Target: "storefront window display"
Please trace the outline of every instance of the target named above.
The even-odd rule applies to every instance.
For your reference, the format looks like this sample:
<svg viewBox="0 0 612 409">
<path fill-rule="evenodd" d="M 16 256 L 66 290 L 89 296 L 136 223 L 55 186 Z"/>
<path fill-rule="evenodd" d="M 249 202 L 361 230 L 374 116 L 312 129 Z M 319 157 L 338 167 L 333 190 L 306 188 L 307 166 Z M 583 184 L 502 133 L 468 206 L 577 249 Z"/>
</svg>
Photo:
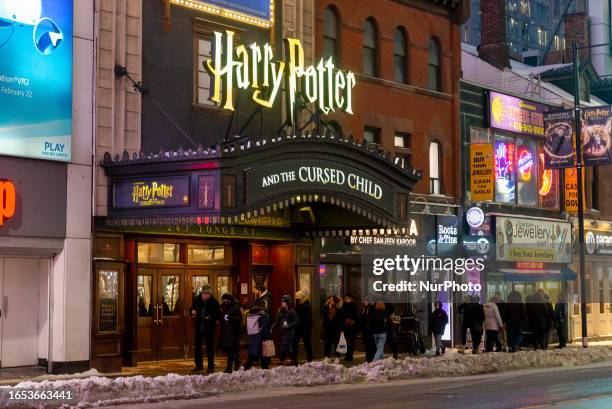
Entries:
<svg viewBox="0 0 612 409">
<path fill-rule="evenodd" d="M 138 243 L 138 263 L 154 263 L 158 264 L 165 263 L 180 263 L 180 257 L 179 244 L 169 243 Z"/>
<path fill-rule="evenodd" d="M 546 208 L 559 209 L 559 181 L 558 170 L 546 170 L 543 166 L 543 146 L 535 141 L 527 138 L 518 138 L 496 134 L 494 146 L 495 164 L 495 200 L 498 202 L 532 207 L 539 206 Z"/>
</svg>

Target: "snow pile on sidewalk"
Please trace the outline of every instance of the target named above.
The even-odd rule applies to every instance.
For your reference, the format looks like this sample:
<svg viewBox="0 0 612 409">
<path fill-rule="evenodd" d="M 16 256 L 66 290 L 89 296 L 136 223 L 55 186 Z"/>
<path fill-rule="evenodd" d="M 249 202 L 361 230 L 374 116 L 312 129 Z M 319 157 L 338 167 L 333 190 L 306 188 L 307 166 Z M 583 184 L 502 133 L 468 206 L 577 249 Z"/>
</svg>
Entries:
<svg viewBox="0 0 612 409">
<path fill-rule="evenodd" d="M 231 374 L 217 373 L 208 376 L 200 375 L 184 376 L 173 374 L 156 377 L 135 376 L 112 379 L 101 377 L 93 377 L 85 379 L 55 380 L 40 382 L 22 382 L 14 387 L 41 390 L 71 388 L 79 399 L 73 405 L 83 408 L 126 403 L 205 397 L 227 392 L 242 391 L 282 386 L 311 386 L 405 379 L 420 377 L 436 377 L 480 374 L 521 369 L 573 366 L 612 360 L 612 347 L 595 347 L 587 349 L 571 349 L 540 351 L 526 351 L 513 354 L 503 353 L 494 353 L 474 355 L 462 355 L 454 353 L 438 358 L 408 358 L 397 360 L 391 358 L 368 364 L 364 364 L 349 368 L 339 365 L 317 362 L 295 367 L 279 367 L 269 370 L 238 371 Z M 0 407 L 27 407 L 6 401 L 0 403 Z M 6 392 L 6 387 L 0 387 L 0 392 Z"/>
</svg>

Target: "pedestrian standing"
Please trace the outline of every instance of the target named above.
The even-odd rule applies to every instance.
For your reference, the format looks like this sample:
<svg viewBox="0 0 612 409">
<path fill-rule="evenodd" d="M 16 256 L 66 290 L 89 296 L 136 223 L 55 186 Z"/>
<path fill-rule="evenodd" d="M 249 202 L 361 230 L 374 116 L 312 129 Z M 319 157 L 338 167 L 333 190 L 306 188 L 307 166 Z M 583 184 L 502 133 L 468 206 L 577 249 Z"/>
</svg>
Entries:
<svg viewBox="0 0 612 409">
<path fill-rule="evenodd" d="M 194 353 L 195 371 L 199 371 L 203 370 L 203 365 L 202 348 L 204 341 L 206 346 L 207 360 L 207 371 L 210 373 L 214 372 L 214 343 L 215 333 L 220 314 L 220 307 L 218 302 L 212 294 L 211 288 L 208 284 L 201 287 L 201 293 L 194 297 L 192 305 L 190 309 L 191 315 L 195 317 L 195 346 Z"/>
<path fill-rule="evenodd" d="M 461 347 L 460 351 L 462 354 L 467 345 L 467 333 L 472 324 L 471 322 L 472 298 L 470 295 L 466 295 L 462 303 L 458 307 L 457 311 L 461 318 Z"/>
<path fill-rule="evenodd" d="M 344 360 L 346 363 L 352 362 L 355 346 L 355 341 L 358 330 L 358 308 L 355 302 L 352 294 L 349 293 L 345 295 L 344 303 L 342 309 L 342 313 L 344 320 L 344 326 L 343 324 L 345 338 L 347 343 L 347 351 Z"/>
<path fill-rule="evenodd" d="M 254 305 L 259 305 L 257 306 L 261 307 L 270 317 L 272 313 L 272 294 L 267 290 L 265 286 L 261 285 L 256 287 Z"/>
<path fill-rule="evenodd" d="M 283 295 L 281 298 L 281 304 L 274 323 L 271 329 L 280 328 L 280 346 L 279 350 L 280 364 L 284 365 L 287 358 L 292 357 L 292 348 L 294 340 L 295 329 L 298 324 L 298 317 L 295 311 L 292 307 L 291 297 L 288 295 Z"/>
<path fill-rule="evenodd" d="M 385 305 L 383 302 L 376 302 L 372 311 L 370 311 L 369 322 L 369 326 L 374 342 L 376 349 L 373 358 L 373 362 L 384 358 L 384 349 L 387 336 L 388 321 L 388 317 Z"/>
<path fill-rule="evenodd" d="M 442 342 L 442 337 L 445 331 L 446 327 L 448 323 L 448 316 L 439 300 L 434 303 L 434 310 L 431 314 L 429 322 L 430 329 L 429 332 L 433 335 L 435 343 L 436 351 L 436 356 L 440 356 L 440 355 L 445 353 L 445 347 Z"/>
<path fill-rule="evenodd" d="M 233 365 L 237 371 L 240 367 L 239 348 L 240 336 L 242 316 L 239 305 L 231 294 L 226 293 L 222 296 L 221 317 L 221 328 L 220 341 L 222 350 L 226 353 L 227 359 L 227 364 L 225 370 L 226 373 L 231 373 Z"/>
<path fill-rule="evenodd" d="M 385 307 L 387 315 L 387 330 L 386 343 L 391 351 L 394 359 L 398 359 L 398 350 L 397 345 L 394 334 L 394 323 L 393 319 L 394 315 L 394 309 L 393 304 L 389 303 L 385 303 Z"/>
<path fill-rule="evenodd" d="M 376 347 L 371 329 L 370 328 L 370 316 L 373 306 L 367 300 L 362 303 L 359 318 L 360 324 L 360 328 L 362 335 L 362 340 L 365 352 L 365 356 L 366 362 L 372 362 L 374 355 L 376 351 Z"/>
<path fill-rule="evenodd" d="M 485 342 L 485 352 L 492 352 L 494 344 L 497 352 L 502 351 L 502 346 L 499 337 L 499 332 L 503 327 L 503 323 L 497 306 L 492 297 L 491 301 L 484 305 L 484 314 L 485 318 L 484 323 L 485 333 L 486 337 Z"/>
<path fill-rule="evenodd" d="M 544 299 L 545 311 L 545 326 L 543 342 L 544 349 L 547 349 L 548 347 L 550 336 L 550 332 L 554 325 L 555 315 L 553 306 L 551 302 L 550 297 L 548 293 L 545 293 L 542 289 L 542 295 Z"/>
<path fill-rule="evenodd" d="M 475 295 L 472 297 L 471 314 L 471 323 L 470 330 L 472 338 L 472 354 L 479 354 L 480 346 L 484 329 L 484 320 L 485 322 L 484 308 L 480 301 L 479 296 Z"/>
<path fill-rule="evenodd" d="M 254 363 L 260 360 L 262 369 L 268 369 L 270 361 L 270 358 L 262 356 L 262 345 L 264 341 L 272 339 L 270 331 L 270 318 L 266 312 L 261 307 L 256 305 L 250 309 L 249 314 L 247 317 L 247 331 L 249 339 L 247 351 L 248 351 L 248 360 L 244 366 L 245 370 L 250 369 Z"/>
<path fill-rule="evenodd" d="M 555 321 L 555 325 L 559 341 L 559 345 L 555 348 L 565 348 L 567 341 L 567 303 L 565 302 L 565 298 L 563 294 L 560 294 L 558 297 L 554 312 Z"/>
<path fill-rule="evenodd" d="M 545 338 L 548 314 L 549 314 L 542 292 L 539 291 L 534 293 L 530 299 L 531 302 L 527 305 L 528 309 L 528 317 L 530 322 L 530 326 L 533 333 L 534 343 L 534 349 L 546 349 L 545 344 Z"/>
<path fill-rule="evenodd" d="M 515 352 L 519 350 L 523 339 L 523 331 L 527 324 L 527 314 L 525 305 L 522 301 L 522 295 L 517 291 L 513 289 L 508 296 L 508 301 L 506 305 L 506 318 L 505 322 L 508 335 L 508 344 L 510 352 Z"/>
<path fill-rule="evenodd" d="M 303 340 L 307 361 L 308 362 L 312 362 L 313 358 L 312 345 L 311 341 L 312 333 L 312 307 L 307 295 L 304 291 L 299 291 L 295 293 L 295 310 L 298 317 L 298 323 L 295 330 L 292 349 L 292 356 L 293 364 L 297 366 L 298 362 L 298 347 L 300 340 Z"/>
<path fill-rule="evenodd" d="M 342 305 L 342 300 L 338 297 L 333 295 L 328 297 L 325 303 L 323 314 L 324 347 L 325 360 L 329 363 L 332 353 L 332 348 L 335 358 L 333 363 L 339 363 L 340 354 L 335 350 L 339 342 L 340 336 L 343 329 L 343 322 L 344 322 L 341 309 Z"/>
</svg>

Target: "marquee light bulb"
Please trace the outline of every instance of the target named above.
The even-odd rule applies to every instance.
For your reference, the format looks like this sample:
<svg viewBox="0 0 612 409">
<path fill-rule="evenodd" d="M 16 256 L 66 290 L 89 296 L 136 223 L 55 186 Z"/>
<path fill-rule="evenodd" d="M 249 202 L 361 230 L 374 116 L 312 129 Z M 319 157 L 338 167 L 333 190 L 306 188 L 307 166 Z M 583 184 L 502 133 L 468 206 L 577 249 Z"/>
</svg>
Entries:
<svg viewBox="0 0 612 409">
<path fill-rule="evenodd" d="M 3 20 L 19 24 L 30 25 L 35 25 L 40 20 L 42 11 L 41 0 L 0 0 L 0 20 Z"/>
</svg>

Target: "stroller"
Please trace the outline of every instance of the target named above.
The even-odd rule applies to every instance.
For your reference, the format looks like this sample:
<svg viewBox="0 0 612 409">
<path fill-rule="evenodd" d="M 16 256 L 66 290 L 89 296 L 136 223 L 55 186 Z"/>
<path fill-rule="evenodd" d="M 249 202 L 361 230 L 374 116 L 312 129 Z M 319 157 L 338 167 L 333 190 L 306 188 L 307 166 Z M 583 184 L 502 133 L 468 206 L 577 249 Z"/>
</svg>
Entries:
<svg viewBox="0 0 612 409">
<path fill-rule="evenodd" d="M 420 354 L 425 353 L 426 349 L 422 334 L 420 327 L 420 322 L 413 311 L 411 310 L 401 314 L 400 331 L 407 336 L 407 341 L 408 351 L 410 354 L 415 356 Z"/>
</svg>

